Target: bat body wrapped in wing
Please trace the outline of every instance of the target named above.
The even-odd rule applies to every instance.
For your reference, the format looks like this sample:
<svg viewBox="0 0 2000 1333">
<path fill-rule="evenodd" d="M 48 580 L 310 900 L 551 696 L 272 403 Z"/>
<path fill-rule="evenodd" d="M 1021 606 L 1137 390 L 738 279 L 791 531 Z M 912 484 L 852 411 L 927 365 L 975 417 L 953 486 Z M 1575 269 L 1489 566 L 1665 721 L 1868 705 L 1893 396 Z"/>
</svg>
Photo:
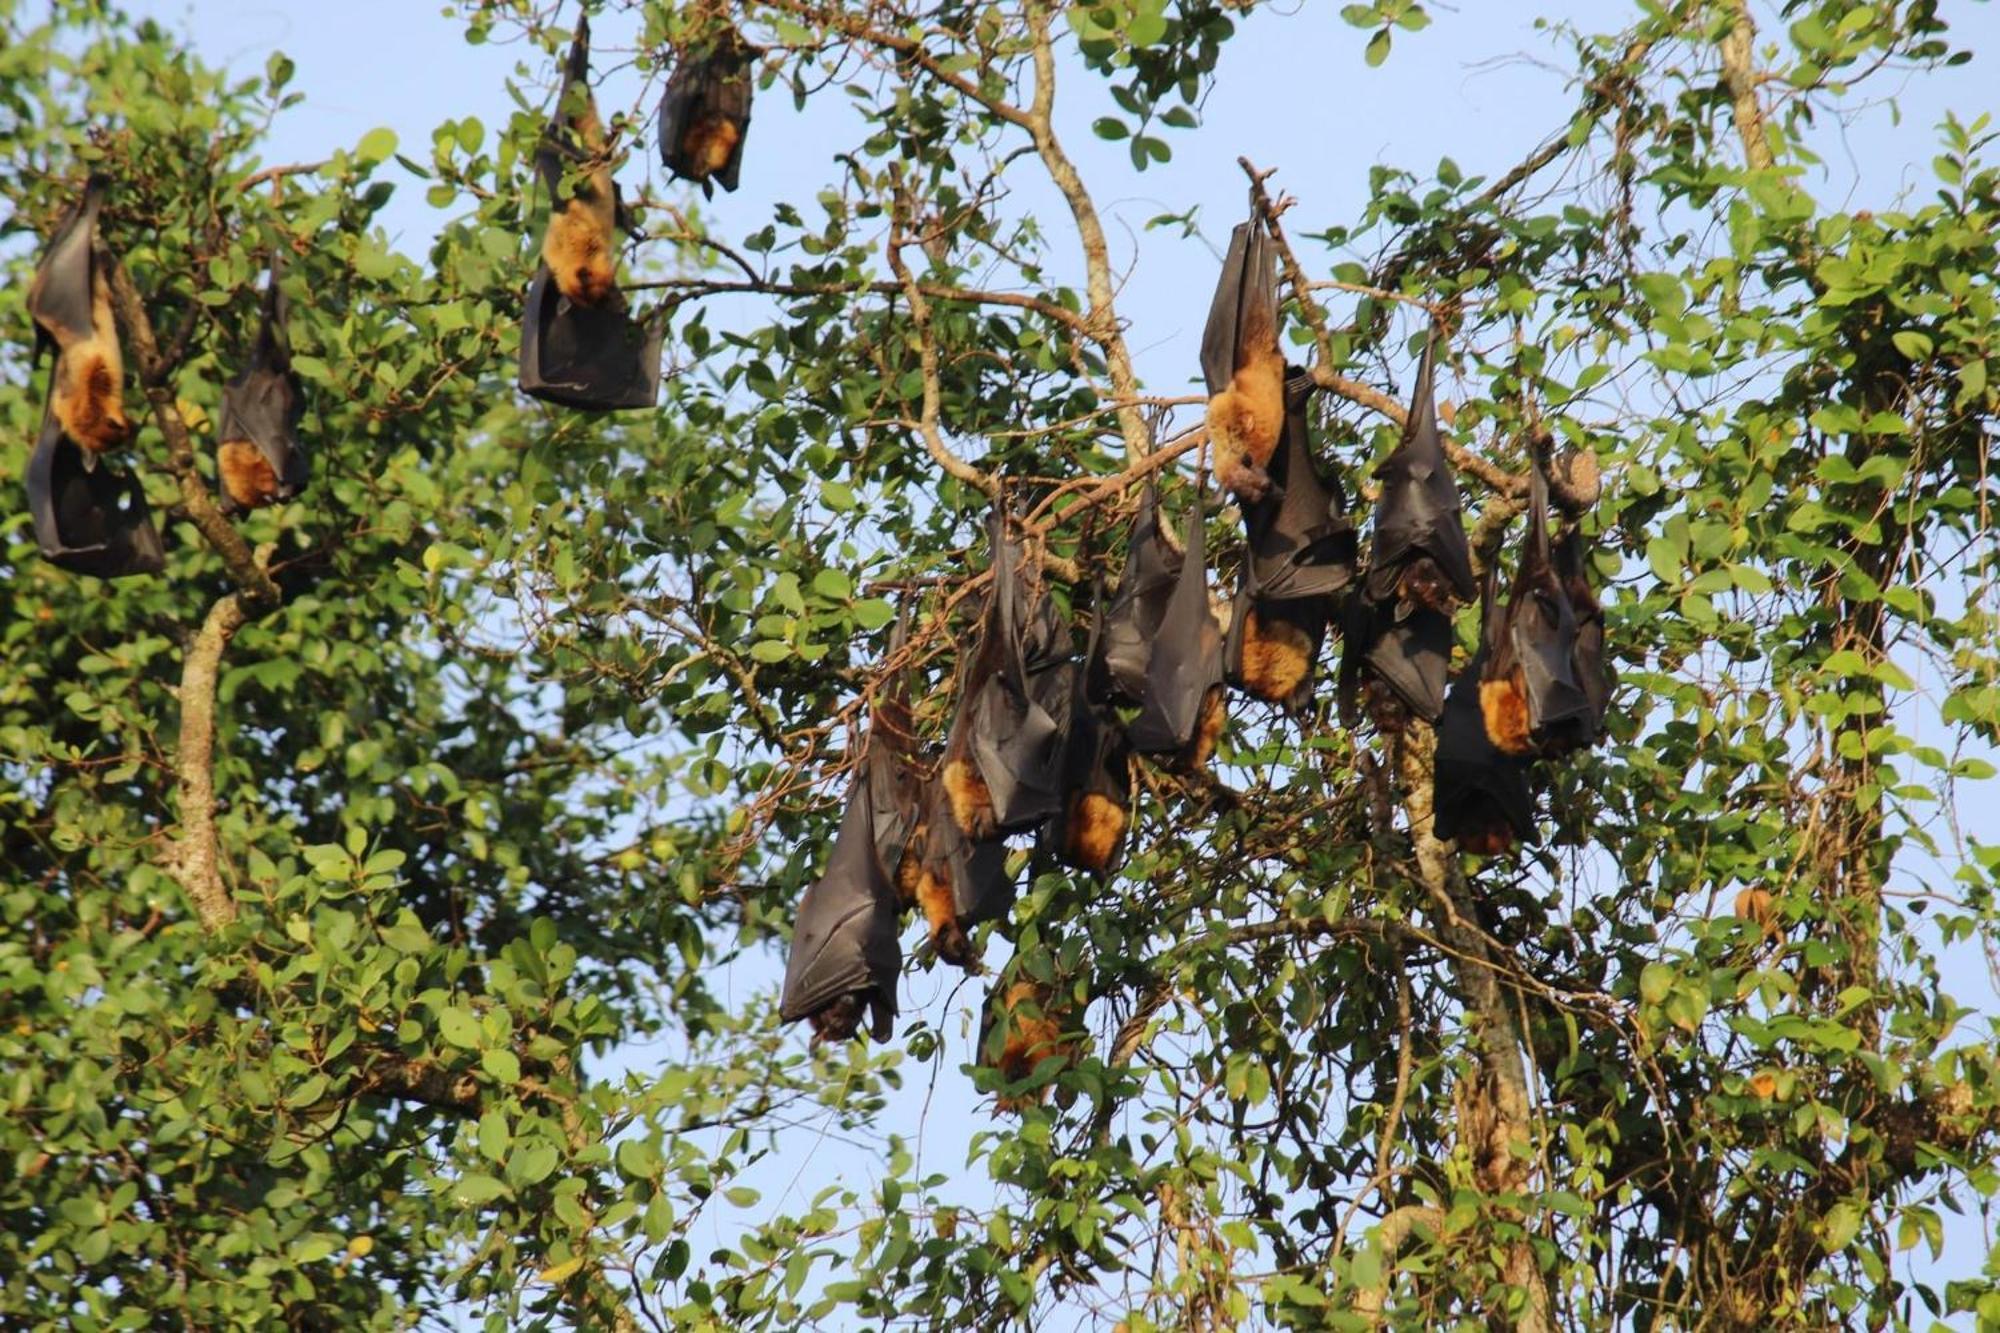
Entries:
<svg viewBox="0 0 2000 1333">
<path fill-rule="evenodd" d="M 1591 726 L 1591 744 L 1603 735 L 1614 674 L 1606 654 L 1604 610 L 1588 578 L 1588 553 L 1580 530 L 1572 525 L 1555 548 L 1553 562 L 1576 619 L 1575 649 L 1573 655 L 1574 674 L 1589 703 Z"/>
<path fill-rule="evenodd" d="M 310 478 L 307 457 L 296 435 L 306 407 L 303 384 L 292 368 L 286 326 L 288 307 L 280 286 L 280 268 L 275 258 L 263 299 L 259 327 L 247 367 L 224 388 L 217 458 L 226 511 L 247 510 L 289 500 L 301 493 Z"/>
<path fill-rule="evenodd" d="M 782 1021 L 809 1020 L 819 1040 L 843 1040 L 854 1035 L 864 1010 L 871 1016 L 872 1035 L 879 1041 L 889 1037 L 896 1010 L 896 987 L 901 968 L 895 891 L 876 848 L 873 790 L 865 772 L 856 775 L 824 873 L 807 890 L 798 908 L 780 1003 Z"/>
<path fill-rule="evenodd" d="M 1121 863 L 1130 816 L 1132 774 L 1129 744 L 1118 718 L 1094 702 L 1085 686 L 1086 668 L 1072 672 L 1069 733 L 1066 751 L 1063 805 L 1041 834 L 1041 845 L 1070 867 L 1102 877 L 1112 874 Z M 1100 586 L 1084 663 L 1097 662 L 1101 649 L 1105 607 Z"/>
<path fill-rule="evenodd" d="M 700 184 L 706 197 L 712 197 L 715 184 L 732 193 L 738 186 L 741 161 L 750 118 L 753 87 L 751 64 L 754 52 L 733 27 L 725 26 L 705 42 L 682 51 L 666 83 L 659 114 L 659 146 L 664 165 L 678 178 Z"/>
<path fill-rule="evenodd" d="M 1547 532 L 1547 484 L 1538 459 L 1531 468 L 1530 523 L 1514 580 L 1480 678 L 1480 700 L 1489 738 L 1502 752 L 1517 757 L 1564 753 L 1588 744 L 1594 731 L 1591 702 L 1576 674 L 1577 619 L 1556 569 Z"/>
<path fill-rule="evenodd" d="M 1150 476 L 1143 486 L 1130 537 L 1125 565 L 1103 616 L 1100 647 L 1091 660 L 1091 695 L 1099 701 L 1137 703 L 1145 696 L 1148 666 L 1156 636 L 1178 583 L 1184 557 L 1167 543 L 1161 531 L 1157 487 Z"/>
<path fill-rule="evenodd" d="M 1479 595 L 1462 518 L 1462 499 L 1446 457 L 1437 422 L 1433 381 L 1435 338 L 1426 343 L 1401 441 L 1374 471 L 1380 484 L 1365 591 L 1371 601 L 1403 608 L 1413 604 L 1449 614 L 1455 603 L 1469 603 Z"/>
</svg>

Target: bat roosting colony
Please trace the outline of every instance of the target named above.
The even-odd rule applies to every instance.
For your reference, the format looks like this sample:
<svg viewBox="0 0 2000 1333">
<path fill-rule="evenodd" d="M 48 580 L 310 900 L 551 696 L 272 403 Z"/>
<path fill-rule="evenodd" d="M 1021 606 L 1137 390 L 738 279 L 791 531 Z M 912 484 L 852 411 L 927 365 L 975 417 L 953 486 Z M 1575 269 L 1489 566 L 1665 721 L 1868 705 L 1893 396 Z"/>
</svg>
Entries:
<svg viewBox="0 0 2000 1333">
<path fill-rule="evenodd" d="M 901 965 L 898 919 L 910 907 L 922 912 L 935 954 L 977 971 L 968 928 L 1007 915 L 1015 893 L 1004 838 L 1036 829 L 1038 851 L 1092 876 L 1116 872 L 1130 819 L 1135 756 L 1186 772 L 1205 768 L 1226 721 L 1225 685 L 1301 717 L 1313 701 L 1313 670 L 1330 627 L 1342 628 L 1341 717 L 1395 734 L 1417 719 L 1439 727 L 1433 791 L 1437 835 L 1474 854 L 1495 855 L 1536 837 L 1530 764 L 1592 744 L 1601 731 L 1610 683 L 1600 610 L 1585 573 L 1586 553 L 1575 525 L 1552 547 L 1544 459 L 1532 459 L 1528 532 L 1504 601 L 1493 568 L 1478 580 L 1437 418 L 1432 384 L 1435 336 L 1426 343 L 1400 444 L 1374 471 L 1380 488 L 1367 570 L 1341 485 L 1318 468 L 1309 436 L 1310 375 L 1283 362 L 1273 238 L 1257 213 L 1233 232 L 1201 345 L 1216 480 L 1235 495 L 1246 526 L 1241 578 L 1225 627 L 1209 600 L 1204 507 L 1197 498 L 1178 549 L 1165 537 L 1157 484 L 1146 477 L 1116 589 L 1097 587 L 1082 656 L 1029 549 L 1029 529 L 998 501 L 990 523 L 991 579 L 976 646 L 958 669 L 956 709 L 940 754 L 926 756 L 915 738 L 905 683 L 892 678 L 875 701 L 827 869 L 801 900 L 780 1014 L 809 1022 L 819 1040 L 851 1038 L 867 1015 L 877 1040 L 890 1034 Z M 1023 976 L 990 996 L 985 1047 L 1009 1086 L 1076 1057 L 1075 1000 L 1065 989 Z M 1447 682 L 1455 608 L 1481 601 L 1480 650 L 1455 683 Z M 899 621 L 888 658 L 899 670 L 907 623 Z"/>
<path fill-rule="evenodd" d="M 1495 568 L 1477 578 L 1432 394 L 1435 335 L 1426 341 L 1401 442 L 1381 463 L 1367 568 L 1342 486 L 1318 467 L 1309 434 L 1310 375 L 1284 362 L 1273 236 L 1256 211 L 1232 235 L 1200 347 L 1216 481 L 1235 496 L 1246 528 L 1240 584 L 1224 624 L 1210 603 L 1204 506 L 1197 497 L 1179 543 L 1168 538 L 1155 478 L 1146 476 L 1116 587 L 1096 586 L 1082 654 L 1038 560 L 1032 531 L 1003 496 L 990 516 L 990 574 L 975 648 L 959 661 L 955 713 L 937 751 L 920 739 L 906 680 L 907 607 L 888 645 L 896 673 L 877 688 L 828 866 L 801 901 L 780 1004 L 784 1020 L 807 1019 L 819 1040 L 851 1038 L 867 1017 L 877 1040 L 890 1035 L 901 965 L 900 915 L 920 911 L 936 956 L 973 972 L 981 967 L 968 931 L 1008 915 L 1016 891 L 1005 838 L 1034 831 L 1039 853 L 1100 878 L 1119 870 L 1132 808 L 1135 757 L 1188 773 L 1206 767 L 1226 724 L 1226 686 L 1303 716 L 1313 700 L 1313 670 L 1330 629 L 1344 636 L 1338 691 L 1342 721 L 1398 733 L 1414 719 L 1436 725 L 1435 833 L 1471 854 L 1495 855 L 1536 837 L 1530 764 L 1593 744 L 1602 729 L 1610 683 L 1600 609 L 1586 574 L 1588 555 L 1576 524 L 1552 543 L 1543 457 L 1532 458 L 1527 534 L 1504 600 Z M 44 422 L 26 477 L 34 527 L 44 554 L 65 567 L 105 577 L 160 571 L 165 552 L 136 477 L 117 474 L 98 455 L 127 441 L 122 359 L 98 217 L 108 186 L 94 175 L 49 242 L 28 292 L 38 351 L 55 350 Z M 529 395 L 587 411 L 653 407 L 661 375 L 662 312 L 635 319 L 618 282 L 619 233 L 630 226 L 612 172 L 615 151 L 588 89 L 588 26 L 580 20 L 536 166 L 552 209 L 524 310 L 518 382 Z M 302 386 L 290 366 L 280 264 L 274 255 L 248 363 L 225 388 L 216 463 L 228 511 L 295 498 L 306 485 Z M 660 105 L 660 152 L 669 169 L 706 189 L 735 189 L 750 112 L 752 48 L 727 28 L 704 47 L 682 51 Z M 987 1041 L 1005 1080 L 1018 1084 L 1045 1059 L 1074 1059 L 1073 1002 L 1059 987 L 1023 977 L 990 997 Z M 1448 681 L 1455 608 L 1479 600 L 1479 649 L 1455 682 Z"/>
</svg>

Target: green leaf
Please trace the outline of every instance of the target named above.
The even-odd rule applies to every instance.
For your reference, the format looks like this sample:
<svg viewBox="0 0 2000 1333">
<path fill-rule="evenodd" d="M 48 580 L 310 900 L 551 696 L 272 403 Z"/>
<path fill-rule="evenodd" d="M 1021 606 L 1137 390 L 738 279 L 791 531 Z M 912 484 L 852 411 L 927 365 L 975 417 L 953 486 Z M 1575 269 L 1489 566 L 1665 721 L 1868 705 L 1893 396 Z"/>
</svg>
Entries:
<svg viewBox="0 0 2000 1333">
<path fill-rule="evenodd" d="M 437 1012 L 437 1029 L 447 1042 L 455 1046 L 467 1049 L 477 1048 L 481 1043 L 481 1031 L 477 1017 L 468 1009 L 455 1004 Z"/>
<path fill-rule="evenodd" d="M 1371 67 L 1378 67 L 1385 62 L 1390 52 L 1391 42 L 1390 29 L 1385 27 L 1375 33 L 1368 43 L 1364 52 L 1366 64 Z"/>
<path fill-rule="evenodd" d="M 385 127 L 379 127 L 366 132 L 355 148 L 355 156 L 366 162 L 382 162 L 395 153 L 398 143 L 398 137 L 394 131 Z"/>
<path fill-rule="evenodd" d="M 506 1193 L 508 1189 L 498 1180 L 482 1173 L 471 1173 L 460 1177 L 451 1187 L 451 1196 L 454 1203 L 460 1206 L 474 1207 L 490 1202 Z"/>
</svg>

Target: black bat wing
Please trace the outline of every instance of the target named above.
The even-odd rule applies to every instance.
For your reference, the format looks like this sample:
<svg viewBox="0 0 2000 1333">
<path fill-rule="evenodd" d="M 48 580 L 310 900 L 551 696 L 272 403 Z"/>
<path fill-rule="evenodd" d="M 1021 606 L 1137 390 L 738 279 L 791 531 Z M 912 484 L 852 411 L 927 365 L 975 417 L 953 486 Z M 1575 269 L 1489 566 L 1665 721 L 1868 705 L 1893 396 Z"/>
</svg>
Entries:
<svg viewBox="0 0 2000 1333">
<path fill-rule="evenodd" d="M 847 994 L 865 995 L 873 1016 L 873 1034 L 878 1041 L 888 1038 L 896 1008 L 895 992 L 902 961 L 895 894 L 877 856 L 872 835 L 873 815 L 869 784 L 864 779 L 853 786 L 824 873 L 806 892 L 799 905 L 780 1003 L 780 1018 L 788 1023 L 817 1013 Z"/>
<path fill-rule="evenodd" d="M 1576 629 L 1573 671 L 1590 705 L 1593 739 L 1602 734 L 1614 676 L 1605 652 L 1605 620 L 1602 605 L 1591 586 L 1587 569 L 1588 560 L 1581 531 L 1572 525 L 1555 549 L 1555 566 L 1576 617 Z"/>
<path fill-rule="evenodd" d="M 1143 753 L 1172 753 L 1182 750 L 1194 736 L 1208 691 L 1224 679 L 1224 647 L 1222 634 L 1209 605 L 1204 552 L 1204 519 L 1199 496 L 1191 510 L 1181 571 L 1152 642 L 1140 712 L 1128 731 L 1133 748 Z"/>
<path fill-rule="evenodd" d="M 1325 640 L 1326 630 L 1336 614 L 1336 601 L 1330 594 L 1279 600 L 1254 594 L 1247 574 L 1233 603 L 1229 628 L 1225 640 L 1225 679 L 1232 684 L 1242 686 L 1249 612 L 1254 609 L 1261 627 L 1288 626 L 1303 635 L 1309 642 L 1308 659 L 1316 664 Z M 1291 696 L 1283 702 L 1287 712 L 1297 717 L 1310 708 L 1313 695 L 1313 672 L 1309 670 Z"/>
<path fill-rule="evenodd" d="M 1023 604 L 1027 597 L 1019 545 L 1005 535 L 1003 516 L 996 510 L 993 532 L 994 566 L 994 600 L 987 632 L 1002 636 L 998 670 L 979 685 L 974 701 L 970 748 L 991 796 L 996 825 L 1005 832 L 1031 828 L 1062 808 L 1063 763 L 1069 711 L 1067 698 L 1046 701 L 1049 674 L 1062 668 L 1051 666 L 1036 674 L 1029 670 L 1027 637 L 1032 618 Z"/>
<path fill-rule="evenodd" d="M 657 404 L 662 359 L 664 310 L 657 310 L 643 321 L 634 320 L 618 299 L 590 308 L 564 299 L 544 266 L 540 266 L 528 292 L 521 336 L 520 389 L 533 397 L 576 409 L 598 411 L 645 409 Z"/>
<path fill-rule="evenodd" d="M 1101 700 L 1139 701 L 1146 694 L 1146 674 L 1156 633 L 1177 585 L 1183 558 L 1168 545 L 1160 531 L 1157 488 L 1150 477 L 1142 491 L 1122 575 L 1105 611 L 1100 644 L 1092 660 L 1092 695 Z"/>
<path fill-rule="evenodd" d="M 1461 521 L 1462 499 L 1444 451 L 1437 423 L 1433 383 L 1434 339 L 1426 344 L 1404 432 L 1396 449 L 1377 467 L 1375 474 L 1381 483 L 1367 586 L 1370 598 L 1387 602 L 1409 561 L 1422 557 L 1431 559 L 1462 601 L 1471 602 L 1477 595 L 1477 582 L 1472 571 L 1469 544 Z"/>
<path fill-rule="evenodd" d="M 52 412 L 45 412 L 42 429 L 28 463 L 26 483 L 31 519 L 42 554 L 62 568 L 107 579 L 161 572 L 165 563 L 164 547 L 137 476 L 118 473 L 106 464 L 89 467 L 83 450 L 64 435 Z"/>
<path fill-rule="evenodd" d="M 98 215 L 107 185 L 106 179 L 95 174 L 88 179 L 83 196 L 64 215 L 38 263 L 30 285 L 28 306 L 38 331 L 38 341 L 63 345 L 90 337 L 94 330 L 93 293 L 93 249 Z"/>
<path fill-rule="evenodd" d="M 900 676 L 887 683 L 872 710 L 863 763 L 870 787 L 877 852 L 885 869 L 893 875 L 919 823 L 922 788 L 915 761 L 917 741 L 904 678 Z M 891 659 L 902 650 L 907 638 L 908 606 L 903 607 L 891 636 L 888 652 Z"/>
<path fill-rule="evenodd" d="M 1393 608 L 1359 599 L 1351 603 L 1342 668 L 1343 709 L 1350 714 L 1362 673 L 1371 673 L 1385 683 L 1415 715 L 1435 724 L 1443 711 L 1452 642 L 1452 621 L 1442 613 L 1423 607 L 1412 607 L 1399 621 Z"/>
<path fill-rule="evenodd" d="M 1531 734 L 1551 752 L 1563 752 L 1588 743 L 1593 729 L 1590 701 L 1574 671 L 1577 619 L 1554 567 L 1547 530 L 1547 499 L 1545 478 L 1538 462 L 1531 471 L 1530 525 L 1505 616 L 1506 641 L 1500 649 L 1522 668 Z"/>
<path fill-rule="evenodd" d="M 1200 356 L 1207 392 L 1212 396 L 1227 388 L 1237 370 L 1245 333 L 1277 328 L 1277 296 L 1275 251 L 1266 230 L 1253 215 L 1250 221 L 1234 226 L 1204 329 Z"/>
<path fill-rule="evenodd" d="M 1520 843 L 1535 843 L 1534 799 L 1526 764 L 1499 751 L 1490 741 L 1481 711 L 1478 690 L 1479 671 L 1476 664 L 1452 684 L 1438 727 L 1434 774 L 1434 835 L 1449 841 L 1461 835 L 1491 829 L 1504 822 Z"/>
<path fill-rule="evenodd" d="M 1250 582 L 1259 597 L 1283 600 L 1316 597 L 1340 592 L 1354 580 L 1358 563 L 1358 536 L 1345 511 L 1345 499 L 1337 484 L 1329 484 L 1319 471 L 1310 451 L 1307 410 L 1313 382 L 1305 371 L 1292 370 L 1286 380 L 1287 415 L 1283 440 L 1268 469 L 1273 484 L 1261 499 L 1244 506 Z"/>
</svg>

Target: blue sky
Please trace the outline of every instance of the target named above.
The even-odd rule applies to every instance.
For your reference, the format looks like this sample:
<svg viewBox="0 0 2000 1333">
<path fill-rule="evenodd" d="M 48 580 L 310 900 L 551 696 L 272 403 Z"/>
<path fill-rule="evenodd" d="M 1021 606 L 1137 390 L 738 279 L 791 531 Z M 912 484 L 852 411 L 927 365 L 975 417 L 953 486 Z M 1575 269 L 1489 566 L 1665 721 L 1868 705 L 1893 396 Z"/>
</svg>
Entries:
<svg viewBox="0 0 2000 1333">
<path fill-rule="evenodd" d="M 1190 378 L 1214 263 L 1200 243 L 1144 226 L 1150 217 L 1200 204 L 1206 235 L 1221 238 L 1245 208 L 1238 154 L 1281 171 L 1274 184 L 1301 197 L 1295 219 L 1313 227 L 1359 214 L 1370 165 L 1392 162 L 1426 174 L 1447 154 L 1468 174 L 1495 175 L 1565 124 L 1575 95 L 1565 86 L 1566 50 L 1535 28 L 1536 13 L 1612 25 L 1614 6 L 1586 1 L 1431 4 L 1435 23 L 1422 34 L 1399 33 L 1390 63 L 1373 71 L 1361 62 L 1362 36 L 1339 20 L 1337 0 L 1300 0 L 1251 19 L 1242 38 L 1228 46 L 1198 132 L 1173 135 L 1174 160 L 1134 176 L 1122 147 L 1095 141 L 1087 127 L 1099 108 L 1082 71 L 1070 70 L 1066 87 L 1086 97 L 1059 104 L 1059 131 L 1097 192 L 1119 271 L 1133 275 L 1118 295 L 1142 375 L 1153 388 L 1177 392 Z M 267 162 L 311 161 L 381 125 L 396 130 L 410 155 L 424 159 L 432 126 L 471 113 L 495 125 L 513 109 L 505 84 L 518 58 L 541 59 L 519 47 L 470 46 L 434 0 L 348 0 L 344 3 L 138 0 L 128 6 L 187 34 L 205 58 L 248 74 L 281 49 L 297 63 L 294 87 L 308 99 L 274 127 Z M 1882 104 L 1845 122 L 1823 120 L 1815 143 L 1825 162 L 1803 182 L 1825 205 L 1887 209 L 1905 190 L 1927 195 L 1934 126 L 1948 107 L 1967 119 L 1996 105 L 1984 58 L 1961 69 L 1880 84 L 1900 102 L 1900 119 Z M 913 1070 L 880 1132 L 909 1136 L 927 1167 L 963 1176 L 968 1135 L 992 1123 L 956 1068 L 972 1045 L 979 991 L 936 971 L 905 981 L 904 1009 L 924 1009 L 953 1045 L 936 1068 Z M 749 140 L 742 190 L 709 206 L 731 232 L 752 230 L 779 199 L 824 179 L 849 126 L 837 115 L 795 113 L 787 97 L 761 99 Z M 797 1151 L 760 1171 L 765 1198 L 753 1214 L 798 1206 L 834 1177 L 865 1190 L 868 1156 L 848 1151 L 815 1152 L 811 1134 L 793 1136 Z M 404 251 L 418 254 L 440 219 L 414 183 L 401 189 L 382 219 Z M 1066 213 L 1026 171 L 1011 206 L 1036 213 L 1059 250 L 1074 247 Z M 1982 958 L 1970 948 L 1950 957 L 1950 983 L 1960 1000 L 1993 1008 L 1993 990 Z M 1962 38 L 1976 48 L 2000 42 L 2000 17 L 1990 5 L 1947 2 Z M 1976 1223 L 1954 1223 L 1946 1269 L 1975 1271 L 1987 1253 Z M 1989 791 L 1963 790 L 1959 815 L 1971 832 L 2000 825 L 2000 807 Z M 740 968 L 732 983 L 762 989 L 776 977 L 776 963 Z M 719 1242 L 742 1220 L 719 1208 L 703 1220 Z M 664 189 L 649 149 L 625 170 Z M 618 43 L 631 28 L 614 17 L 598 25 L 601 42 Z M 628 1050 L 628 1068 L 656 1068 L 658 1052 Z M 968 1203 L 983 1189 L 983 1168 L 961 1187 Z M 620 90 L 638 96 L 629 71 Z"/>
</svg>

